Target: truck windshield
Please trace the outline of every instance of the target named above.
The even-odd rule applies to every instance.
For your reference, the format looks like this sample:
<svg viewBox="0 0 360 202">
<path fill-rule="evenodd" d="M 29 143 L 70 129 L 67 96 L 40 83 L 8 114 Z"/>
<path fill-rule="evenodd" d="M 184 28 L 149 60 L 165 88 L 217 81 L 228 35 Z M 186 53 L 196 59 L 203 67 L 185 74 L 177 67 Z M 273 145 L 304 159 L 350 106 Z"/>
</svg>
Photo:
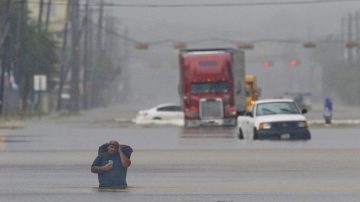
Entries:
<svg viewBox="0 0 360 202">
<path fill-rule="evenodd" d="M 228 86 L 227 82 L 203 82 L 201 83 L 192 83 L 191 86 L 191 92 L 194 93 L 224 93 L 228 92 Z"/>
</svg>

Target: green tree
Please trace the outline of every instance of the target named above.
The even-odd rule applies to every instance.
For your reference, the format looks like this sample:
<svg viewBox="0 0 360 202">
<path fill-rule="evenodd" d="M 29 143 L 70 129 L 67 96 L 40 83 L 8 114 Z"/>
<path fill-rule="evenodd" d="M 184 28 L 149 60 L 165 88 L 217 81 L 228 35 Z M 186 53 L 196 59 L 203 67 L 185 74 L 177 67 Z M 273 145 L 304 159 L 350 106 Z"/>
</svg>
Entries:
<svg viewBox="0 0 360 202">
<path fill-rule="evenodd" d="M 24 22 L 20 27 L 21 36 L 20 41 L 16 41 L 18 32 L 19 15 L 21 4 L 12 1 L 9 20 L 10 26 L 10 31 L 8 34 L 10 42 L 10 46 L 7 51 L 9 52 L 10 58 L 11 67 L 9 67 L 15 74 L 16 81 L 20 88 L 20 95 L 22 103 L 22 110 L 27 112 L 27 102 L 32 91 L 32 80 L 34 74 L 43 74 L 50 78 L 57 74 L 56 65 L 58 62 L 56 51 L 57 50 L 55 42 L 51 38 L 50 34 L 44 31 L 37 31 L 35 24 L 31 24 L 25 12 Z M 3 30 L 5 15 L 0 15 L 0 37 L 3 33 Z M 6 1 L 0 1 L 0 14 L 4 13 L 6 5 Z M 19 49 L 15 48 L 20 44 Z"/>
<path fill-rule="evenodd" d="M 19 83 L 21 87 L 22 106 L 22 110 L 27 112 L 27 101 L 31 92 L 32 88 L 32 82 L 34 74 L 42 74 L 47 76 L 47 78 L 51 78 L 57 74 L 56 64 L 58 63 L 58 60 L 56 52 L 56 46 L 55 42 L 50 39 L 50 35 L 45 32 L 40 32 L 36 31 L 35 25 L 27 25 L 25 31 L 26 35 L 23 39 L 23 44 L 21 48 L 22 56 L 19 61 L 18 72 Z"/>
</svg>

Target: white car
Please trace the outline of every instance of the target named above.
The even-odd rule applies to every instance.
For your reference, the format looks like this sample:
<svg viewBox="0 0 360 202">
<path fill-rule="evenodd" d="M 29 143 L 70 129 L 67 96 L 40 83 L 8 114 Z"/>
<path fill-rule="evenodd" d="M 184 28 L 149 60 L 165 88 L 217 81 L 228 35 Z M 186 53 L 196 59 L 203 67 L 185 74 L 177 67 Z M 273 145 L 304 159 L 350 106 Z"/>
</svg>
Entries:
<svg viewBox="0 0 360 202">
<path fill-rule="evenodd" d="M 137 115 L 134 121 L 137 123 L 143 122 L 154 121 L 158 121 L 162 120 L 166 121 L 177 120 L 183 120 L 184 116 L 184 114 L 181 106 L 173 103 L 167 103 L 165 104 L 161 104 L 149 109 L 145 110 L 140 110 Z"/>
<path fill-rule="evenodd" d="M 268 99 L 264 100 L 259 100 L 254 103 L 252 110 L 253 111 L 248 113 L 244 116 L 239 116 L 237 120 L 237 127 L 239 134 L 238 134 L 240 139 L 244 138 L 249 139 L 284 139 L 289 140 L 298 139 L 307 140 L 311 138 L 311 136 L 305 116 L 303 114 L 307 113 L 307 109 L 300 109 L 293 100 L 289 99 Z"/>
</svg>

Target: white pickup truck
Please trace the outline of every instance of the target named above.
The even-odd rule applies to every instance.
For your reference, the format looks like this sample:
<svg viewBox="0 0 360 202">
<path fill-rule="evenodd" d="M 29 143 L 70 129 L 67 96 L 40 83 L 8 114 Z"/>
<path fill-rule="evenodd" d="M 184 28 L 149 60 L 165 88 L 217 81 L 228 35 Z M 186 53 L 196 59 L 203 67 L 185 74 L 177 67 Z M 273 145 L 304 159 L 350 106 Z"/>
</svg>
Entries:
<svg viewBox="0 0 360 202">
<path fill-rule="evenodd" d="M 247 113 L 243 116 L 239 116 L 237 120 L 237 126 L 239 138 L 252 139 L 289 140 L 307 140 L 311 138 L 311 136 L 305 116 L 303 114 L 307 113 L 307 109 L 300 109 L 292 99 L 266 99 L 264 100 L 259 100 L 255 102 L 252 108 L 252 112 Z"/>
</svg>

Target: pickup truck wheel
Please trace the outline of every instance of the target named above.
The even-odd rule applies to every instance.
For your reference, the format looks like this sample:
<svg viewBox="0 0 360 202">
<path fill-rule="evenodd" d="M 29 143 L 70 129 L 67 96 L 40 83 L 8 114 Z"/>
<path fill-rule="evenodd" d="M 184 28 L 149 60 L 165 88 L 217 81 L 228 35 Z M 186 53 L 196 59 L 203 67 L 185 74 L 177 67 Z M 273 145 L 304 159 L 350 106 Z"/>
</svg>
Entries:
<svg viewBox="0 0 360 202">
<path fill-rule="evenodd" d="M 254 135 L 253 133 L 253 139 L 256 140 L 258 139 L 258 135 L 257 130 L 255 127 L 253 131 Z"/>
<path fill-rule="evenodd" d="M 240 139 L 244 139 L 244 137 L 243 132 L 241 128 L 239 128 L 238 138 Z"/>
</svg>

